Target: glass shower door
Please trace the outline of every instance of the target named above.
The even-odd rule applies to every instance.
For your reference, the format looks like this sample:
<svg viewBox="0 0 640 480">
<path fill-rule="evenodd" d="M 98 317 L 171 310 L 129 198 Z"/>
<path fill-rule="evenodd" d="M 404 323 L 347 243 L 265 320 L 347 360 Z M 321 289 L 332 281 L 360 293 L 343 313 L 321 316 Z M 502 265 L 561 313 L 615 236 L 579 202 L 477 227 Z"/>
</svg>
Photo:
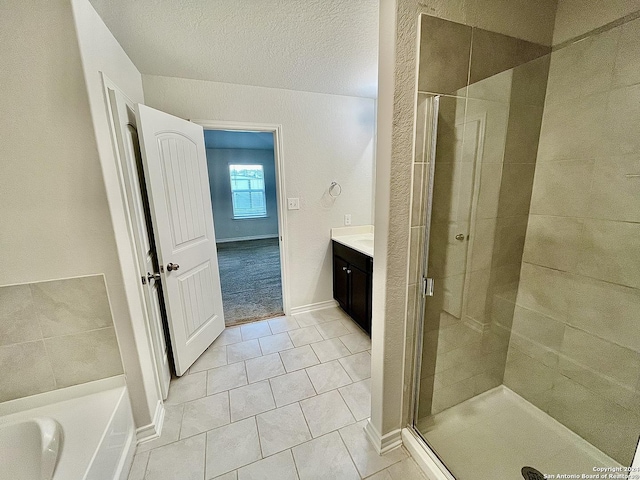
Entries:
<svg viewBox="0 0 640 480">
<path fill-rule="evenodd" d="M 631 182 L 638 155 L 612 158 L 607 149 L 631 145 L 620 132 L 623 143 L 615 146 L 585 136 L 586 121 L 596 137 L 611 133 L 601 122 L 604 109 L 619 131 L 632 135 L 618 112 L 628 99 L 615 84 L 607 95 L 618 102 L 615 109 L 600 98 L 566 98 L 559 94 L 581 64 L 588 75 L 583 42 L 549 55 L 544 46 L 423 15 L 416 130 L 409 291 L 418 302 L 408 301 L 409 315 L 415 310 L 414 396 L 412 425 L 457 480 L 513 480 L 537 472 L 562 478 L 589 478 L 601 468 L 629 467 L 640 431 L 640 364 L 637 315 L 640 302 L 638 269 L 633 267 L 640 256 L 640 244 L 630 241 L 638 228 L 637 188 Z M 433 294 L 423 296 L 410 288 L 425 277 L 434 281 L 421 291 Z M 592 40 L 602 47 L 615 45 L 606 32 Z M 459 60 L 441 46 L 460 46 Z M 557 59 L 557 69 L 548 71 L 552 56 Z"/>
</svg>

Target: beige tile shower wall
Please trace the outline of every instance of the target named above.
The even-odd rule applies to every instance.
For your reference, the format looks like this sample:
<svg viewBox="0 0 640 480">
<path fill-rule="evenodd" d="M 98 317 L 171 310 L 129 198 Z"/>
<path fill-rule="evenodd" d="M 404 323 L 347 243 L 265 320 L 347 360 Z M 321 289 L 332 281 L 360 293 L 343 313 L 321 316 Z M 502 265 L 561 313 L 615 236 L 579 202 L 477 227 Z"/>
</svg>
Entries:
<svg viewBox="0 0 640 480">
<path fill-rule="evenodd" d="M 2 371 L 0 378 L 0 403 L 5 401 L 121 374 L 123 369 L 103 275 L 97 275 L 29 284 L 25 284 L 0 287 L 0 364 Z"/>
<path fill-rule="evenodd" d="M 502 383 L 526 229 L 549 61 L 548 48 L 503 35 L 431 17 L 422 17 L 422 28 L 419 88 L 427 92 L 451 94 L 440 98 L 432 214 L 429 245 L 429 274 L 436 282 L 435 296 L 426 300 L 420 384 L 419 418 L 439 412 Z M 412 248 L 410 254 L 409 299 L 413 282 L 417 281 L 418 241 L 423 230 L 416 227 L 415 215 L 424 213 L 425 183 L 419 164 L 414 165 Z M 428 94 L 419 92 L 416 139 L 416 162 L 424 160 L 424 103 Z M 455 239 L 458 234 L 466 236 L 464 240 Z"/>
<path fill-rule="evenodd" d="M 634 12 L 640 9 L 640 0 L 558 0 L 557 11 L 555 19 L 555 27 L 553 31 L 553 44 L 556 45 L 586 33 Z"/>
<path fill-rule="evenodd" d="M 555 51 L 552 56 L 520 282 L 505 375 L 505 384 L 623 464 L 630 463 L 640 429 L 640 235 L 640 178 L 626 176 L 640 172 L 640 19 Z"/>
<path fill-rule="evenodd" d="M 406 324 L 403 320 L 407 314 L 407 297 L 410 309 L 415 303 L 408 296 L 406 279 L 409 251 L 410 230 L 405 227 L 409 224 L 411 182 L 413 165 L 413 131 L 414 126 L 417 49 L 417 17 L 423 13 L 465 24 L 487 29 L 549 46 L 551 42 L 557 0 L 544 0 L 536 3 L 525 0 L 481 0 L 472 2 L 435 0 L 399 0 L 393 4 L 397 11 L 396 27 L 394 31 L 395 55 L 394 92 L 381 89 L 380 98 L 393 96 L 393 125 L 379 125 L 379 137 L 389 141 L 392 146 L 391 158 L 377 157 L 378 164 L 389 163 L 391 182 L 393 186 L 388 206 L 390 213 L 389 244 L 395 247 L 389 249 L 387 256 L 388 276 L 387 280 L 385 313 L 386 317 L 385 342 L 389 351 L 395 351 L 401 342 L 406 346 L 401 357 L 394 358 L 386 357 L 384 372 L 385 377 L 384 396 L 391 407 L 385 412 L 381 432 L 385 433 L 405 424 L 410 419 L 409 400 L 412 394 L 412 362 L 414 347 L 410 316 Z M 398 417 L 395 399 L 400 397 L 402 391 L 403 405 L 402 415 Z M 401 368 L 405 373 L 403 378 L 397 375 Z"/>
</svg>

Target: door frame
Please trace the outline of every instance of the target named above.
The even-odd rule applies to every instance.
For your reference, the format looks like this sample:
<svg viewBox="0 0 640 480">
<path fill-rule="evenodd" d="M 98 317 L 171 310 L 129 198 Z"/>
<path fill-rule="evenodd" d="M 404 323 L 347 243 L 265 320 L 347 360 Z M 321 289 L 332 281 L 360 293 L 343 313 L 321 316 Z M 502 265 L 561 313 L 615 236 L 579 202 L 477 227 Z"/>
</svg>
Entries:
<svg viewBox="0 0 640 480">
<path fill-rule="evenodd" d="M 285 184 L 285 173 L 284 162 L 282 124 L 271 124 L 225 121 L 197 119 L 190 119 L 190 121 L 201 126 L 206 130 L 224 130 L 258 132 L 269 132 L 274 134 L 274 154 L 276 178 L 276 190 L 278 210 L 279 245 L 281 272 L 282 296 L 283 308 L 285 315 L 290 315 L 291 308 L 289 302 L 290 295 L 288 281 L 288 237 L 286 212 L 287 206 Z"/>
<path fill-rule="evenodd" d="M 100 72 L 102 79 L 104 95 L 110 129 L 110 133 L 118 174 L 119 187 L 125 208 L 125 214 L 127 221 L 127 234 L 129 238 L 131 250 L 135 258 L 135 268 L 138 275 L 137 284 L 137 291 L 143 312 L 143 320 L 148 346 L 151 352 L 151 359 L 154 369 L 154 376 L 158 397 L 161 402 L 166 398 L 165 392 L 168 392 L 168 385 L 164 385 L 165 372 L 163 367 L 164 363 L 158 361 L 159 356 L 163 356 L 163 352 L 158 352 L 154 340 L 154 331 L 160 335 L 165 335 L 165 329 L 161 321 L 156 325 L 152 324 L 148 309 L 142 278 L 146 278 L 147 272 L 140 270 L 144 263 L 143 259 L 147 253 L 141 251 L 140 246 L 145 243 L 140 237 L 141 227 L 135 224 L 135 218 L 139 218 L 134 215 L 135 203 L 131 201 L 131 192 L 135 190 L 129 182 L 130 176 L 128 172 L 137 167 L 129 165 L 126 156 L 122 155 L 118 141 L 113 109 L 110 97 L 110 90 L 123 97 L 128 106 L 135 110 L 135 104 L 127 96 L 104 72 Z M 163 419 L 158 419 L 160 424 L 155 426 L 159 431 Z"/>
<path fill-rule="evenodd" d="M 487 121 L 487 113 L 483 112 L 477 114 L 471 115 L 465 118 L 465 131 L 463 139 L 463 150 L 466 139 L 467 126 L 473 122 L 478 122 L 478 142 L 476 146 L 476 155 L 474 160 L 471 205 L 468 220 L 469 226 L 467 242 L 467 249 L 465 261 L 465 277 L 463 285 L 463 298 L 461 315 L 460 320 L 475 331 L 484 332 L 485 326 L 476 319 L 471 317 L 467 314 L 470 285 L 470 275 L 467 274 L 470 268 L 473 256 L 474 244 L 476 236 L 476 219 L 479 199 L 480 185 L 483 164 L 485 134 Z"/>
</svg>

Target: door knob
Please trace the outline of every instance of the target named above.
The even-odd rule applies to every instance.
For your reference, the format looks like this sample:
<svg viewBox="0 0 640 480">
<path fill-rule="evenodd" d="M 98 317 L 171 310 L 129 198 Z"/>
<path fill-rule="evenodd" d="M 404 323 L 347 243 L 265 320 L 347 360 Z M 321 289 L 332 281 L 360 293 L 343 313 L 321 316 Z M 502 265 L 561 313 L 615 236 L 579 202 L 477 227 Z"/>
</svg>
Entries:
<svg viewBox="0 0 640 480">
<path fill-rule="evenodd" d="M 147 278 L 149 281 L 154 280 L 158 281 L 161 277 L 160 273 L 152 273 L 148 272 L 147 274 Z"/>
<path fill-rule="evenodd" d="M 169 272 L 172 271 L 176 271 L 180 268 L 179 264 L 169 263 L 167 265 L 167 269 Z"/>
<path fill-rule="evenodd" d="M 464 240 L 465 236 L 464 234 L 457 234 L 455 237 L 456 240 L 460 241 Z"/>
</svg>

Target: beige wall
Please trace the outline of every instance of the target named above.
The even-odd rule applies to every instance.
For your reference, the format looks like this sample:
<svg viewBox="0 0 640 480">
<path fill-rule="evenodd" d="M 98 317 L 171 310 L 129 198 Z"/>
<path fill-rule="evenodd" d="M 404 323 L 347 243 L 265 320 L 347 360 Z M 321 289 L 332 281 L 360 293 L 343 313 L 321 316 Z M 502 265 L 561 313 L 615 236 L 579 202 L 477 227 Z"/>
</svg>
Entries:
<svg viewBox="0 0 640 480">
<path fill-rule="evenodd" d="M 393 102 L 393 115 L 386 110 L 379 111 L 376 168 L 379 173 L 390 177 L 377 179 L 377 184 L 384 183 L 390 186 L 388 198 L 385 194 L 376 197 L 375 215 L 388 213 L 388 226 L 376 220 L 376 236 L 385 235 L 385 242 L 376 239 L 376 256 L 385 255 L 386 273 L 381 269 L 374 271 L 374 301 L 372 365 L 380 365 L 380 369 L 373 369 L 372 384 L 372 425 L 384 436 L 404 426 L 408 420 L 413 348 L 413 323 L 406 322 L 408 257 L 409 246 L 411 189 L 416 91 L 417 37 L 418 15 L 424 13 L 465 24 L 484 28 L 547 45 L 551 43 L 553 22 L 556 4 L 555 0 L 533 3 L 525 0 L 513 1 L 486 0 L 473 2 L 434 0 L 420 2 L 416 0 L 401 0 L 381 3 L 381 21 L 380 40 L 382 46 L 389 41 L 396 49 L 385 56 L 395 65 L 392 74 L 390 68 L 381 69 L 378 101 L 380 105 Z M 395 29 L 383 25 L 382 11 L 396 11 Z M 377 286 L 383 286 L 384 293 L 379 292 Z M 383 337 L 376 340 L 376 332 Z M 377 186 L 376 192 L 383 191 Z"/>
<path fill-rule="evenodd" d="M 109 213 L 91 121 L 80 56 L 69 2 L 61 0 L 38 2 L 37 15 L 32 4 L 17 1 L 3 1 L 0 7 L 0 42 L 4 67 L 0 75 L 3 93 L 0 97 L 0 128 L 3 140 L 0 144 L 2 167 L 0 195 L 0 214 L 2 221 L 0 232 L 0 249 L 3 267 L 0 271 L 0 284 L 22 283 L 113 271 L 109 266 L 116 253 Z"/>
<path fill-rule="evenodd" d="M 112 141 L 108 112 L 103 89 L 102 72 L 133 102 L 144 102 L 141 75 L 87 0 L 71 0 L 86 89 L 91 115 L 86 122 L 93 126 L 93 135 L 99 158 L 99 170 L 106 189 L 106 197 L 103 201 L 108 204 L 111 216 L 102 222 L 110 229 L 109 236 L 111 244 L 108 264 L 104 266 L 107 277 L 116 330 L 121 348 L 129 393 L 131 399 L 136 426 L 146 432 L 153 434 L 154 428 L 153 421 L 158 417 L 161 400 L 148 330 L 146 310 L 140 289 L 140 273 L 130 237 L 131 226 L 120 185 L 120 172 Z"/>
<path fill-rule="evenodd" d="M 0 271 L 0 285 L 37 282 L 46 280 L 105 273 L 107 289 L 114 299 L 118 297 L 119 270 L 113 266 L 117 255 L 91 119 L 70 3 L 62 0 L 38 2 L 35 10 L 32 2 L 6 1 L 0 5 L 0 47 L 4 64 L 0 77 L 3 93 L 0 99 L 0 128 L 3 140 L 0 144 L 2 170 L 0 192 L 0 215 L 2 222 L 0 233 L 0 250 L 3 267 Z"/>
<path fill-rule="evenodd" d="M 556 51 L 552 56 L 520 282 L 505 375 L 505 384 L 624 465 L 630 464 L 640 427 L 640 252 L 640 179 L 624 175 L 640 173 L 640 20 L 636 20 Z"/>
<path fill-rule="evenodd" d="M 146 102 L 150 106 L 184 118 L 218 121 L 244 122 L 282 125 L 282 137 L 286 197 L 300 197 L 300 210 L 284 211 L 287 221 L 289 304 L 294 308 L 332 300 L 332 271 L 330 229 L 344 225 L 344 214 L 351 214 L 353 226 L 372 224 L 373 147 L 375 100 L 367 98 L 342 96 L 194 80 L 143 75 Z M 342 194 L 336 200 L 328 196 L 328 188 L 333 180 L 342 185 Z"/>
<path fill-rule="evenodd" d="M 129 380 L 135 418 L 138 425 L 149 423 L 151 418 L 144 391 L 138 396 L 142 376 L 136 350 L 132 347 L 131 321 L 127 309 L 114 232 L 92 120 L 91 106 L 87 91 L 71 2 L 66 0 L 36 2 L 5 1 L 0 6 L 0 43 L 4 65 L 0 75 L 3 94 L 0 100 L 0 128 L 3 138 L 0 147 L 2 166 L 2 184 L 0 188 L 0 216 L 4 225 L 0 232 L 0 249 L 3 267 L 0 273 L 0 285 L 25 283 L 87 275 L 104 274 L 113 309 L 114 323 L 121 347 L 125 372 Z M 96 23 L 83 26 L 91 35 L 91 42 L 102 62 L 118 62 L 118 55 L 114 50 L 98 49 L 103 32 Z M 141 96 L 141 81 L 138 74 L 138 90 Z M 132 86 L 125 82 L 124 89 Z"/>
</svg>

